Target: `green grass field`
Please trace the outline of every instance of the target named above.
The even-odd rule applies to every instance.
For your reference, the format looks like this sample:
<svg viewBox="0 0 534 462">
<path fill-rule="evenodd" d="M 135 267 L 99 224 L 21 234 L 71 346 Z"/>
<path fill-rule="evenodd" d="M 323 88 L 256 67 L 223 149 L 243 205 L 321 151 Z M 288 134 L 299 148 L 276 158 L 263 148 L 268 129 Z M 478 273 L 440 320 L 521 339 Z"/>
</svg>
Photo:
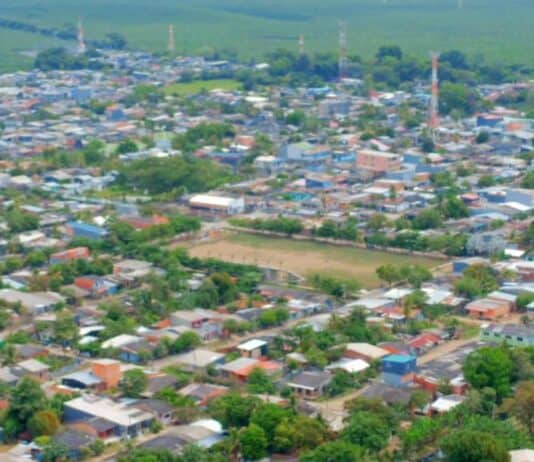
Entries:
<svg viewBox="0 0 534 462">
<path fill-rule="evenodd" d="M 0 71 L 8 72 L 30 67 L 34 61 L 34 57 L 26 51 L 30 50 L 38 51 L 62 43 L 62 42 L 47 38 L 37 35 L 20 31 L 13 31 L 0 28 Z"/>
<path fill-rule="evenodd" d="M 364 288 L 373 288 L 379 286 L 379 280 L 375 273 L 376 268 L 387 263 L 396 265 L 407 264 L 420 264 L 428 268 L 432 268 L 444 263 L 442 260 L 402 255 L 343 246 L 338 246 L 307 241 L 298 241 L 293 239 L 273 238 L 244 233 L 232 233 L 220 240 L 194 245 L 188 248 L 192 256 L 203 258 L 218 258 L 223 260 L 279 268 L 295 272 L 305 277 L 310 277 L 315 274 L 357 280 Z"/>
<path fill-rule="evenodd" d="M 482 54 L 490 61 L 522 62 L 529 65 L 534 58 L 534 29 L 531 24 L 534 13 L 534 0 L 463 0 L 464 9 L 458 9 L 456 0 L 312 0 L 88 0 L 84 1 L 60 0 L 1 0 L 0 5 L 0 16 L 40 25 L 60 27 L 66 24 L 75 24 L 78 16 L 83 16 L 87 37 L 100 38 L 113 31 L 124 34 L 132 46 L 154 51 L 165 51 L 167 39 L 167 24 L 174 24 L 178 52 L 189 52 L 217 48 L 237 49 L 243 57 L 260 59 L 264 52 L 280 47 L 297 49 L 297 36 L 302 33 L 306 36 L 306 49 L 321 51 L 337 49 L 337 24 L 340 19 L 347 21 L 347 35 L 350 52 L 370 57 L 380 45 L 397 44 L 409 52 L 427 56 L 430 50 L 445 50 L 457 48 L 472 56 Z M 17 44 L 19 36 L 4 34 L 0 51 L 4 60 L 6 53 L 20 45 L 32 46 L 31 40 L 24 40 L 24 44 Z M 36 36 L 33 45 L 40 45 L 42 39 Z"/>
<path fill-rule="evenodd" d="M 210 91 L 215 89 L 226 90 L 237 90 L 241 88 L 241 83 L 235 80 L 227 79 L 215 79 L 217 80 L 199 81 L 195 81 L 187 83 L 178 83 L 165 87 L 165 95 L 182 96 L 187 96 L 199 93 L 203 91 Z"/>
</svg>

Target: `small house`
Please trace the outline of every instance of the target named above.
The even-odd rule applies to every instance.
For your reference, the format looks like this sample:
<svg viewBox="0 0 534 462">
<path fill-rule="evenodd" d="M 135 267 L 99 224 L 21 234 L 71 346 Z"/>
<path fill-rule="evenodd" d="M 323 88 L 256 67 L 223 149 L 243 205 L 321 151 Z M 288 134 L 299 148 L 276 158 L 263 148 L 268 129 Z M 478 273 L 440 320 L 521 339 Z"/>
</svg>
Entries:
<svg viewBox="0 0 534 462">
<path fill-rule="evenodd" d="M 224 386 L 206 383 L 191 383 L 178 390 L 179 394 L 190 398 L 200 407 L 204 407 L 208 405 L 210 401 L 224 395 L 229 392 L 229 388 Z"/>
<path fill-rule="evenodd" d="M 416 365 L 416 357 L 409 355 L 389 355 L 381 359 L 382 367 L 382 373 L 381 378 L 384 383 L 398 387 L 402 387 L 409 386 L 413 381 L 415 377 Z"/>
<path fill-rule="evenodd" d="M 253 339 L 240 344 L 237 348 L 243 357 L 253 358 L 257 359 L 267 354 L 267 349 L 268 345 L 266 341 L 257 339 Z"/>
<path fill-rule="evenodd" d="M 384 357 L 390 354 L 390 352 L 384 349 L 377 346 L 366 343 L 350 343 L 345 346 L 345 350 L 343 354 L 344 357 L 354 359 L 361 359 L 369 362 L 379 360 Z"/>
<path fill-rule="evenodd" d="M 523 347 L 534 346 L 534 328 L 530 326 L 514 324 L 492 324 L 483 328 L 481 332 L 481 340 L 489 342 L 500 343 L 505 342 L 512 346 Z"/>
<path fill-rule="evenodd" d="M 296 395 L 304 399 L 314 399 L 323 395 L 332 379 L 332 375 L 325 372 L 302 372 L 291 378 L 287 383 L 287 386 L 293 390 Z"/>
<path fill-rule="evenodd" d="M 503 318 L 509 316 L 511 309 L 511 305 L 509 302 L 487 298 L 483 298 L 474 301 L 466 305 L 465 310 L 468 312 L 469 316 L 477 319 L 494 320 Z"/>
<path fill-rule="evenodd" d="M 77 247 L 63 251 L 51 254 L 50 259 L 50 263 L 54 264 L 67 261 L 71 261 L 81 259 L 88 259 L 90 255 L 90 250 L 86 247 Z"/>
</svg>

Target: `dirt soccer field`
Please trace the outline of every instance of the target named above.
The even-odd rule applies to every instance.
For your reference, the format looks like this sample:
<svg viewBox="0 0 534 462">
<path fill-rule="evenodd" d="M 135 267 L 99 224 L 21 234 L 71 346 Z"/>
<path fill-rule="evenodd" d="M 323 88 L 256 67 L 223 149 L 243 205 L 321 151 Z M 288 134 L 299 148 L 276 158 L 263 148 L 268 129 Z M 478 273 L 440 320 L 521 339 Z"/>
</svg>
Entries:
<svg viewBox="0 0 534 462">
<path fill-rule="evenodd" d="M 273 238 L 241 233 L 229 235 L 223 239 L 211 242 L 199 243 L 189 247 L 189 251 L 192 256 L 203 258 L 216 258 L 227 261 L 279 268 L 295 272 L 307 278 L 315 274 L 327 275 L 347 279 L 356 279 L 364 288 L 373 288 L 379 286 L 379 280 L 375 273 L 376 268 L 387 263 L 396 264 L 420 264 L 430 268 L 437 266 L 444 262 L 434 259 L 394 254 L 384 252 L 330 245 L 306 241 L 298 241 L 290 239 Z"/>
</svg>

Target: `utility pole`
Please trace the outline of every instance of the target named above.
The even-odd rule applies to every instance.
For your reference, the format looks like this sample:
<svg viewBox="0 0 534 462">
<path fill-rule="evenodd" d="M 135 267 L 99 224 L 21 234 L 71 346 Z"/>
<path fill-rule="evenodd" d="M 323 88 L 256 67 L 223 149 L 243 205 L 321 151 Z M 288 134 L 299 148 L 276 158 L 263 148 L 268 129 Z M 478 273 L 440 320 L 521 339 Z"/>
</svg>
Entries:
<svg viewBox="0 0 534 462">
<path fill-rule="evenodd" d="M 302 33 L 299 37 L 299 53 L 301 56 L 305 54 L 305 41 L 304 36 Z"/>
<path fill-rule="evenodd" d="M 77 50 L 79 54 L 82 54 L 86 52 L 86 47 L 84 39 L 84 31 L 82 22 L 81 17 L 78 17 L 77 38 Z"/>
<path fill-rule="evenodd" d="M 438 83 L 439 53 L 434 52 L 431 54 L 432 58 L 432 68 L 431 91 L 431 98 L 429 120 L 429 127 L 432 132 L 432 136 L 435 137 L 435 132 L 439 125 L 439 88 Z"/>
<path fill-rule="evenodd" d="M 174 31 L 174 27 L 172 24 L 168 26 L 168 43 L 167 48 L 169 53 L 171 53 L 171 54 L 175 52 L 175 40 Z"/>
<path fill-rule="evenodd" d="M 339 60 L 338 64 L 339 78 L 341 80 L 346 76 L 347 60 L 347 50 L 346 27 L 346 21 L 339 21 Z"/>
</svg>

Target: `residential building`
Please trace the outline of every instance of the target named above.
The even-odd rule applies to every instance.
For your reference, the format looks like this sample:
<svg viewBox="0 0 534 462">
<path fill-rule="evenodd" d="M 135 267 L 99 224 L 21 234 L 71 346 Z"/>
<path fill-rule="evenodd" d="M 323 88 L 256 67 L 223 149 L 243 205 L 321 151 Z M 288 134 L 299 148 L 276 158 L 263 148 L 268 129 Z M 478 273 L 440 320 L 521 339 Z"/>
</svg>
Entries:
<svg viewBox="0 0 534 462">
<path fill-rule="evenodd" d="M 189 206 L 193 209 L 218 214 L 233 215 L 243 213 L 245 209 L 245 202 L 243 197 L 236 198 L 219 196 L 204 194 L 193 195 L 189 200 Z"/>
<path fill-rule="evenodd" d="M 493 324 L 482 328 L 480 338 L 484 341 L 498 343 L 505 342 L 511 346 L 522 347 L 534 346 L 534 327 L 525 325 L 511 324 Z"/>
<path fill-rule="evenodd" d="M 370 150 L 358 150 L 356 158 L 356 167 L 360 169 L 369 170 L 374 173 L 381 174 L 391 171 L 399 170 L 401 168 L 402 156 L 393 153 Z"/>
<path fill-rule="evenodd" d="M 119 437 L 135 437 L 148 430 L 151 424 L 155 419 L 153 414 L 139 409 L 131 405 L 122 402 L 114 401 L 108 398 L 91 395 L 84 395 L 64 403 L 64 409 L 63 418 L 66 423 L 74 423 L 80 421 L 88 421 L 93 418 L 100 418 L 112 423 L 112 434 Z"/>
<path fill-rule="evenodd" d="M 506 317 L 511 313 L 511 305 L 509 302 L 486 298 L 482 298 L 474 301 L 466 305 L 465 309 L 471 317 L 479 319 L 494 320 Z"/>
<path fill-rule="evenodd" d="M 366 343 L 349 343 L 345 345 L 345 350 L 343 356 L 347 358 L 358 359 L 362 359 L 369 362 L 382 359 L 384 357 L 390 354 L 390 352 L 384 349 L 377 346 Z"/>
<path fill-rule="evenodd" d="M 294 391 L 296 395 L 304 399 L 315 399 L 323 395 L 332 379 L 332 375 L 325 372 L 306 372 L 306 371 L 297 374 L 289 379 L 286 385 Z"/>
<path fill-rule="evenodd" d="M 50 263 L 53 264 L 65 261 L 69 261 L 81 259 L 88 259 L 90 255 L 90 250 L 86 247 L 76 247 L 74 248 L 68 249 L 64 251 L 58 252 L 51 254 L 50 259 Z"/>
<path fill-rule="evenodd" d="M 108 233 L 107 230 L 101 227 L 81 222 L 68 222 L 65 226 L 66 233 L 68 237 L 73 238 L 85 238 L 95 240 L 100 240 L 107 236 Z"/>
</svg>

